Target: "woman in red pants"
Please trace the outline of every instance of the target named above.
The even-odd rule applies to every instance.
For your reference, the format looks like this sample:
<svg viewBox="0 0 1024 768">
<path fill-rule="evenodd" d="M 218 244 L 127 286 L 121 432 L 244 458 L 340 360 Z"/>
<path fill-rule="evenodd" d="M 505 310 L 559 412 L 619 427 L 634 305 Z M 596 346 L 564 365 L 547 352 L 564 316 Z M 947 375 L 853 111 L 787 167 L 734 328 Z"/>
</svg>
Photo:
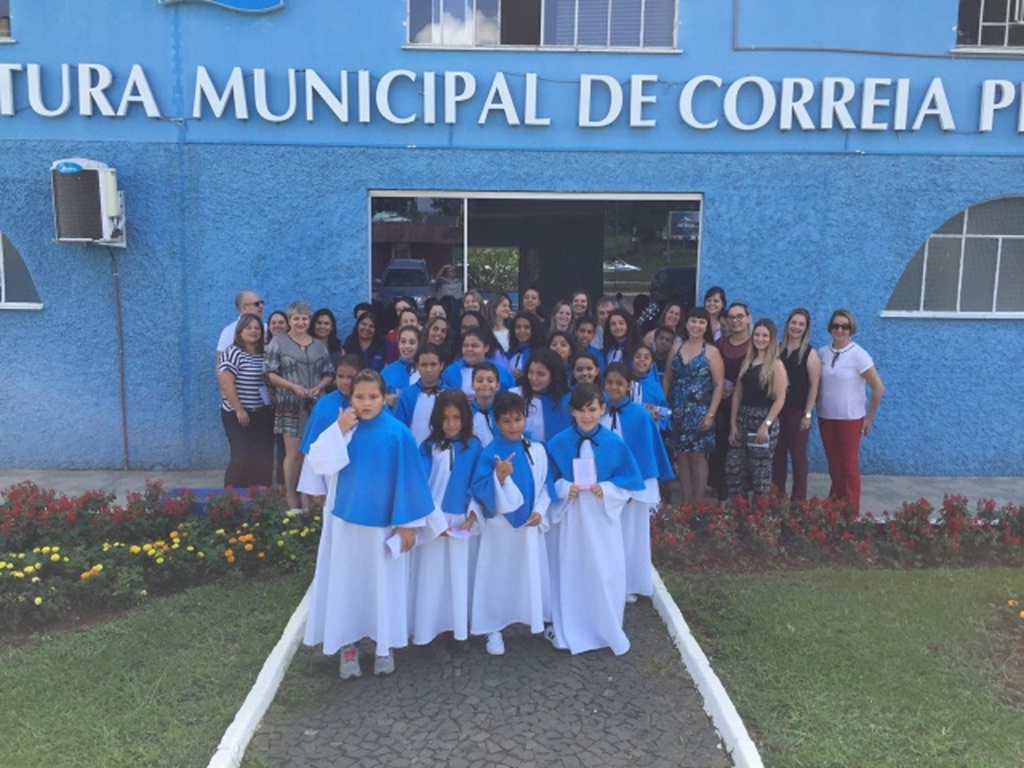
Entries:
<svg viewBox="0 0 1024 768">
<path fill-rule="evenodd" d="M 860 438 L 869 434 L 884 391 L 884 386 L 869 354 L 851 339 L 857 330 L 856 318 L 848 309 L 838 309 L 832 313 L 828 327 L 833 342 L 818 349 L 822 372 L 818 397 L 819 427 L 831 477 L 830 497 L 848 500 L 855 511 L 859 512 L 861 481 L 859 461 Z M 865 408 L 865 382 L 871 391 L 870 400 Z"/>
</svg>

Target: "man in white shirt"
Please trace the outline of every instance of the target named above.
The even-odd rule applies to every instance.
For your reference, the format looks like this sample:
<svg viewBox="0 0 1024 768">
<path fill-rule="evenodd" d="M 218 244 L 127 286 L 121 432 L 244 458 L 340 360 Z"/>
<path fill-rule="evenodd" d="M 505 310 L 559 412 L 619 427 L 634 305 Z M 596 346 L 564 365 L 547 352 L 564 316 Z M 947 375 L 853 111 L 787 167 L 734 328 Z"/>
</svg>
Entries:
<svg viewBox="0 0 1024 768">
<path fill-rule="evenodd" d="M 235 295 L 235 304 L 240 317 L 245 314 L 253 314 L 263 319 L 264 302 L 258 293 L 244 288 Z M 217 346 L 217 358 L 233 343 L 237 319 L 227 325 L 221 332 Z"/>
</svg>

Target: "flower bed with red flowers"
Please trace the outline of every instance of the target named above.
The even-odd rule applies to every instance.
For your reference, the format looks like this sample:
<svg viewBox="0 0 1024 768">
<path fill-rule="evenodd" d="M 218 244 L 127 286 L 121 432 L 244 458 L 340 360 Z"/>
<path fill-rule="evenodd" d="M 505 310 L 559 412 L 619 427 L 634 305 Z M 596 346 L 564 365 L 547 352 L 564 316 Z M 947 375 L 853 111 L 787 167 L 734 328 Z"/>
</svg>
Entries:
<svg viewBox="0 0 1024 768">
<path fill-rule="evenodd" d="M 265 489 L 250 489 L 247 496 L 228 490 L 205 499 L 198 515 L 196 499 L 187 492 L 173 497 L 157 482 L 148 483 L 144 493 L 129 492 L 125 505 L 114 504 L 115 496 L 93 491 L 70 498 L 25 481 L 0 493 L 0 631 L 21 629 L 141 603 L 153 595 L 208 582 L 234 570 L 254 575 L 269 571 L 287 571 L 313 564 L 322 520 L 319 514 L 297 517 L 287 516 L 284 495 Z"/>
<path fill-rule="evenodd" d="M 901 508 L 877 518 L 871 515 L 859 516 L 842 500 L 814 498 L 806 502 L 792 502 L 778 493 L 751 503 L 739 498 L 724 505 L 706 503 L 662 508 L 652 519 L 652 554 L 657 565 L 678 570 L 750 570 L 774 568 L 800 568 L 832 564 L 872 567 L 910 567 L 1024 564 L 1024 506 L 1008 504 L 999 507 L 991 500 L 978 500 L 972 515 L 967 497 L 946 494 L 941 508 L 935 508 L 925 499 L 904 503 Z"/>
</svg>

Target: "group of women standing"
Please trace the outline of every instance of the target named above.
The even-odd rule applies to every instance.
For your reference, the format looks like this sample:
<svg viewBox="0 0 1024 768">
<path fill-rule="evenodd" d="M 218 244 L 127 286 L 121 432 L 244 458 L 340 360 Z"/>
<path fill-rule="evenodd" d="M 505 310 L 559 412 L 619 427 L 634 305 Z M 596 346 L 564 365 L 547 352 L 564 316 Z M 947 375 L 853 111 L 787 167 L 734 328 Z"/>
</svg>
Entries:
<svg viewBox="0 0 1024 768">
<path fill-rule="evenodd" d="M 810 345 L 811 315 L 805 308 L 794 309 L 787 318 L 780 340 L 775 323 L 766 317 L 752 324 L 750 307 L 742 302 L 727 303 L 723 289 L 715 287 L 706 292 L 704 306 L 687 311 L 684 336 L 676 341 L 663 375 L 663 388 L 673 407 L 670 445 L 675 452 L 684 502 L 702 501 L 708 484 L 720 500 L 739 495 L 767 496 L 772 484 L 784 492 L 790 463 L 793 475 L 791 496 L 794 501 L 807 500 L 808 446 L 814 408 L 818 407 L 819 426 L 831 478 L 830 496 L 847 500 L 855 510 L 859 509 L 860 491 L 859 449 L 861 436 L 868 434 L 885 388 L 869 354 L 851 339 L 857 328 L 853 313 L 844 308 L 833 311 L 828 326 L 832 342 L 816 350 Z M 870 400 L 866 402 L 865 385 L 871 390 Z"/>
<path fill-rule="evenodd" d="M 290 508 L 301 507 L 296 487 L 303 459 L 300 447 L 307 417 L 317 399 L 332 388 L 335 367 L 342 356 L 383 373 L 392 404 L 402 389 L 419 379 L 413 363 L 417 349 L 428 343 L 440 352 L 445 369 L 440 386 L 461 389 L 473 400 L 472 368 L 485 360 L 494 364 L 501 390 L 518 384 L 525 395 L 563 397 L 576 383 L 599 383 L 608 365 L 622 362 L 632 374 L 631 398 L 647 407 L 674 454 L 684 502 L 703 500 L 708 486 L 721 499 L 748 493 L 767 495 L 771 483 L 784 490 L 791 462 L 793 500 L 807 499 L 808 439 L 815 405 L 832 481 L 831 495 L 860 504 L 859 440 L 869 432 L 884 389 L 870 356 L 852 340 L 857 322 L 849 310 L 835 310 L 828 324 L 832 342 L 815 351 L 810 344 L 811 318 L 806 309 L 795 309 L 786 320 L 781 340 L 771 319 L 752 320 L 749 306 L 741 302 L 727 303 L 724 290 L 715 286 L 706 293 L 703 306 L 688 309 L 671 301 L 642 329 L 633 314 L 609 296 L 593 302 L 583 290 L 553 304 L 545 320 L 539 289 L 526 289 L 518 313 L 507 294 L 496 294 L 488 303 L 473 290 L 458 299 L 429 299 L 421 309 L 413 299 L 401 298 L 383 312 L 366 303 L 357 306 L 351 333 L 341 342 L 334 313 L 298 302 L 269 316 L 266 330 L 256 315 L 242 315 L 236 327 L 235 342 L 221 357 L 217 371 L 222 393 L 221 413 L 232 454 L 224 484 L 233 486 L 268 485 L 273 481 L 274 434 L 283 448 L 282 479 Z M 865 382 L 872 392 L 865 404 Z"/>
</svg>

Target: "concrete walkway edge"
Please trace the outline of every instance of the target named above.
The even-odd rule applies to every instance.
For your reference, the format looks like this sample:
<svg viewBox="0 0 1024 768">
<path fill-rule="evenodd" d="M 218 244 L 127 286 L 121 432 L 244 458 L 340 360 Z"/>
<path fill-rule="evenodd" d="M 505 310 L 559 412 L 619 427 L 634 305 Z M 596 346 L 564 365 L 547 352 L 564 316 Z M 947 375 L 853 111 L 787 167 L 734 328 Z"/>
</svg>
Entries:
<svg viewBox="0 0 1024 768">
<path fill-rule="evenodd" d="M 312 585 L 310 585 L 288 622 L 278 642 L 265 661 L 253 686 L 222 738 L 207 768 L 238 768 L 255 731 L 273 700 L 288 668 L 299 646 L 304 630 L 309 609 Z"/>
<path fill-rule="evenodd" d="M 733 703 L 717 675 L 712 669 L 707 657 L 693 636 L 680 610 L 665 585 L 658 571 L 654 568 L 654 606 L 665 623 L 688 671 L 704 700 L 704 708 L 729 751 L 737 768 L 761 768 L 763 764 L 758 751 Z"/>
<path fill-rule="evenodd" d="M 763 764 L 759 753 L 728 694 L 690 630 L 677 605 L 665 586 L 658 571 L 654 569 L 654 606 L 664 622 L 687 670 L 704 700 L 704 708 L 725 744 L 737 768 L 761 768 Z M 310 587 L 293 613 L 278 642 L 267 658 L 252 688 L 226 731 L 209 763 L 207 768 L 238 768 L 255 731 L 273 700 L 291 661 L 298 649 L 308 614 L 311 591 Z"/>
</svg>

